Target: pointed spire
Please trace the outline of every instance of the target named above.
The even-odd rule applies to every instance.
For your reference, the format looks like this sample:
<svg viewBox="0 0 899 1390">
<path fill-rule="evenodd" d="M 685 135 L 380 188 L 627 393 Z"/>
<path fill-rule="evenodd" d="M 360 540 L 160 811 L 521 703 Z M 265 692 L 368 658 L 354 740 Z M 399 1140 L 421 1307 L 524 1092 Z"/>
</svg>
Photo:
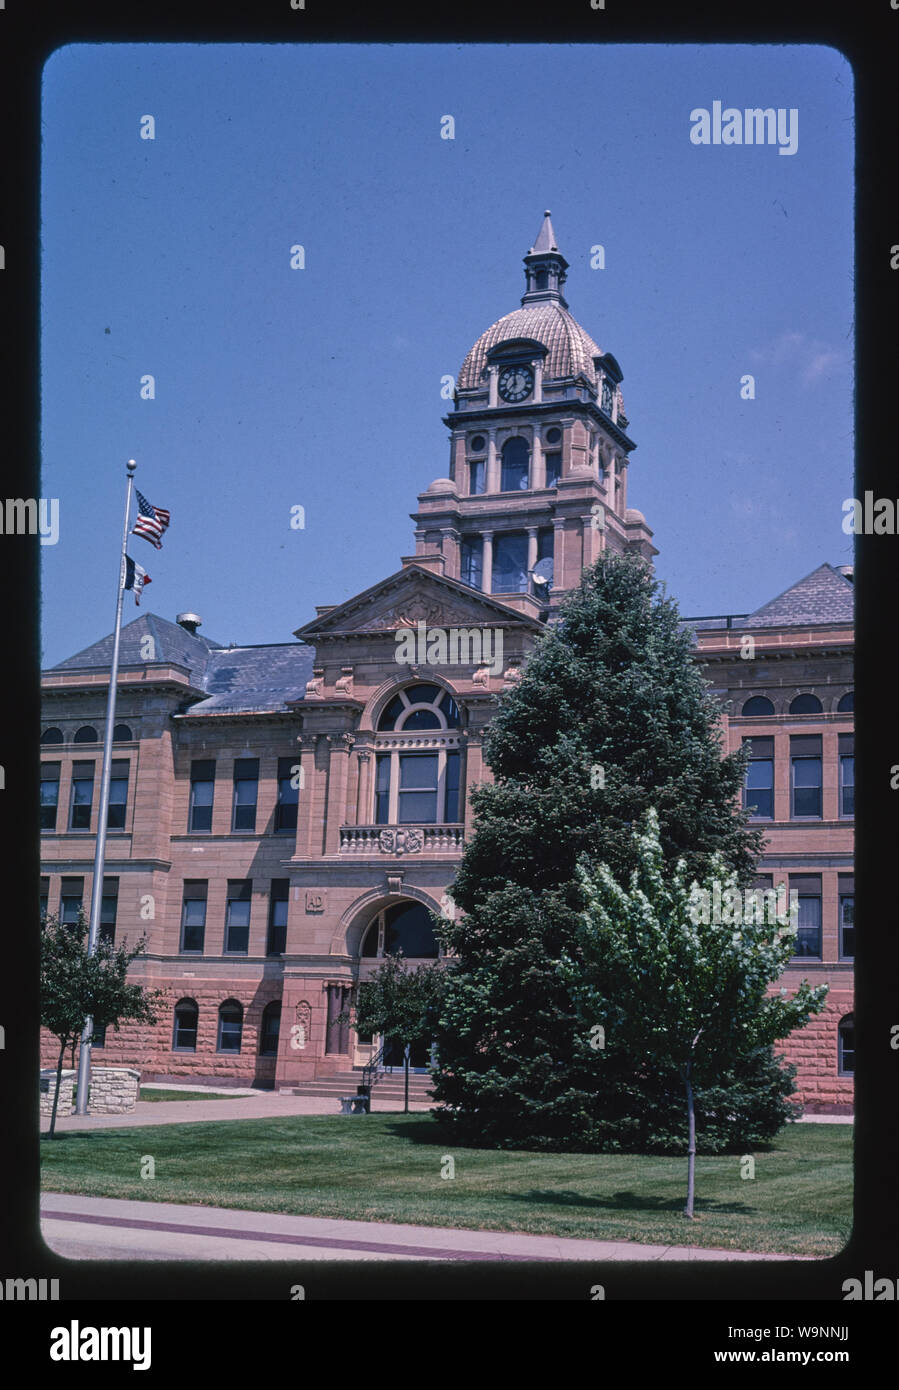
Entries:
<svg viewBox="0 0 899 1390">
<path fill-rule="evenodd" d="M 559 251 L 551 221 L 551 212 L 547 209 L 544 213 L 544 219 L 535 242 L 531 249 L 530 254 L 551 251 Z"/>
<path fill-rule="evenodd" d="M 538 301 L 549 301 L 557 303 L 567 308 L 567 304 L 561 293 L 561 288 L 565 281 L 568 263 L 559 250 L 551 220 L 551 212 L 547 209 L 538 236 L 532 248 L 524 258 L 527 285 L 525 294 L 522 298 L 522 304 Z"/>
</svg>

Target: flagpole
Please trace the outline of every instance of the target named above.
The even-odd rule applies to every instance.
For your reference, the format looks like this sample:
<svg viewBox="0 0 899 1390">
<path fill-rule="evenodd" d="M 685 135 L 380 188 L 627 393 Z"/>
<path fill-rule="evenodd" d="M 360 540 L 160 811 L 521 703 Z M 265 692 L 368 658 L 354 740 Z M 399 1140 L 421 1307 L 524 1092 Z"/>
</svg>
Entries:
<svg viewBox="0 0 899 1390">
<path fill-rule="evenodd" d="M 122 612 L 126 571 L 126 552 L 134 475 L 137 465 L 133 459 L 127 462 L 127 487 L 109 688 L 108 691 L 97 833 L 93 871 L 88 947 L 88 957 L 95 955 L 99 936 L 111 771 L 111 764 Z M 87 1113 L 91 1058 L 91 1040 L 93 1032 L 93 1019 L 87 1016 L 82 1033 L 79 1058 L 75 1114 L 83 1115 Z"/>
</svg>

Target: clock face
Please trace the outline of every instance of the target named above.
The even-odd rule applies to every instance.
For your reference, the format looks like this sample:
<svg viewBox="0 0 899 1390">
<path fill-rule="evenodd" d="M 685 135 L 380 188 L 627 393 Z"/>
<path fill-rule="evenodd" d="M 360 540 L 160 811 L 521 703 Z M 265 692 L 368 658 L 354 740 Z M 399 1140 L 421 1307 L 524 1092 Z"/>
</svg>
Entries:
<svg viewBox="0 0 899 1390">
<path fill-rule="evenodd" d="M 500 374 L 498 382 L 499 395 L 508 402 L 515 403 L 522 401 L 531 393 L 534 383 L 533 374 L 529 368 L 524 366 L 511 366 L 504 369 Z"/>
</svg>

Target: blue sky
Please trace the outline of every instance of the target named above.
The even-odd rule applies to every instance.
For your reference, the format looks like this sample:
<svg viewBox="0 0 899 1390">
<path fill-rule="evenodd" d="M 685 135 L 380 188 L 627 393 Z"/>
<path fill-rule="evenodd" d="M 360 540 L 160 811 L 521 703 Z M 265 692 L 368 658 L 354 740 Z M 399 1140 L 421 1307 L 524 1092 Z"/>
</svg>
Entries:
<svg viewBox="0 0 899 1390">
<path fill-rule="evenodd" d="M 837 50 L 818 46 L 72 45 L 54 53 L 44 69 L 42 192 L 42 496 L 60 498 L 60 541 L 43 549 L 43 664 L 60 661 L 112 630 L 126 458 L 138 459 L 137 486 L 173 516 L 161 553 L 133 537 L 128 550 L 153 576 L 141 606 L 171 619 L 185 608 L 201 614 L 205 636 L 241 644 L 285 641 L 319 604 L 340 602 L 392 572 L 412 550 L 415 496 L 449 468 L 441 377 L 456 373 L 476 337 L 521 300 L 524 256 L 548 207 L 569 268 L 566 293 L 572 313 L 619 363 L 633 439 L 628 502 L 644 511 L 660 551 L 655 567 L 686 615 L 750 611 L 823 562 L 851 563 L 851 539 L 841 532 L 841 500 L 853 494 L 853 73 Z M 691 109 L 730 106 L 798 109 L 799 151 L 781 156 L 775 146 L 695 146 L 689 139 Z M 756 400 L 740 399 L 740 378 L 755 375 Z M 154 115 L 156 139 L 140 139 L 141 116 Z M 306 269 L 290 269 L 292 245 L 305 246 Z M 605 247 L 605 270 L 590 269 L 590 247 Z M 455 117 L 455 140 L 439 138 L 443 115 Z M 155 376 L 155 400 L 140 399 L 143 375 Z M 305 529 L 290 529 L 291 506 L 305 508 Z M 125 621 L 139 613 L 126 594 Z"/>
</svg>

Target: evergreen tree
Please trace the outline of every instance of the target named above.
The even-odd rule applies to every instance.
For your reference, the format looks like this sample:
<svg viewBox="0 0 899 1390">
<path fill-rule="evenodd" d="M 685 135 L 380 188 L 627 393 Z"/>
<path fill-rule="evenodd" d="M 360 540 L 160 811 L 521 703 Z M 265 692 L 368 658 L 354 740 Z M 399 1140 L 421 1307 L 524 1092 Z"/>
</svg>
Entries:
<svg viewBox="0 0 899 1390">
<path fill-rule="evenodd" d="M 689 878 L 701 877 L 716 852 L 741 883 L 749 883 L 761 849 L 761 832 L 749 826 L 738 800 L 746 763 L 743 752 L 722 756 L 718 706 L 709 695 L 674 605 L 640 559 L 605 554 L 588 570 L 532 653 L 518 684 L 502 698 L 485 737 L 484 754 L 496 780 L 474 791 L 475 833 L 467 845 L 452 890 L 460 919 L 442 924 L 446 945 L 455 955 L 437 1035 L 439 1064 L 434 1093 L 458 1133 L 483 1143 L 567 1147 L 615 1146 L 625 1121 L 602 1130 L 603 1115 L 614 1115 L 625 1083 L 642 1092 L 639 1078 L 613 1078 L 613 1067 L 602 1070 L 608 1092 L 598 1092 L 594 1053 L 581 1036 L 576 1009 L 556 966 L 564 950 L 572 948 L 583 903 L 577 861 L 603 862 L 623 882 L 636 865 L 631 832 L 651 805 L 657 809 L 661 852 L 670 869 L 683 857 Z M 647 1115 L 655 1101 L 646 1094 L 643 1102 Z"/>
<path fill-rule="evenodd" d="M 720 1081 L 728 1072 L 738 1074 L 759 1060 L 775 1041 L 805 1024 L 822 1006 L 828 987 L 802 981 L 791 997 L 767 992 L 794 953 L 796 927 L 788 913 L 781 913 L 761 894 L 745 897 L 738 892 L 737 878 L 716 854 L 702 884 L 688 885 L 683 860 L 670 873 L 664 864 L 655 812 L 647 812 L 644 830 L 632 836 L 638 863 L 625 890 L 603 863 L 596 871 L 579 865 L 578 875 L 587 905 L 577 934 L 576 953 L 563 955 L 559 968 L 576 1001 L 583 1024 L 600 1040 L 596 1069 L 619 1058 L 629 1070 L 682 1088 L 681 1144 L 686 1142 L 688 1161 L 686 1216 L 693 1218 L 696 1139 L 696 1088 L 704 1083 L 725 1093 L 712 1099 L 727 1108 L 731 1103 Z M 768 1113 L 776 1120 L 776 1104 Z"/>
</svg>

